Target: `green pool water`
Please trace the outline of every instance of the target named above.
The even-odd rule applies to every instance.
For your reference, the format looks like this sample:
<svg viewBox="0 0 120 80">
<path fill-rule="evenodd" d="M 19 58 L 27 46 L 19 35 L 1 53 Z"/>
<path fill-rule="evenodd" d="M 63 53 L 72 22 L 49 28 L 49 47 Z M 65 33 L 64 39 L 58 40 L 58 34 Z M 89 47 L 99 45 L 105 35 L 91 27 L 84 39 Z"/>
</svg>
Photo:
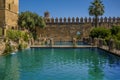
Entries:
<svg viewBox="0 0 120 80">
<path fill-rule="evenodd" d="M 87 48 L 69 49 L 59 48 L 54 49 L 46 48 L 31 48 L 26 50 L 17 52 L 16 54 L 12 54 L 0 57 L 0 80 L 120 80 L 120 57 L 115 56 L 109 53 L 99 49 L 95 48 Z"/>
</svg>

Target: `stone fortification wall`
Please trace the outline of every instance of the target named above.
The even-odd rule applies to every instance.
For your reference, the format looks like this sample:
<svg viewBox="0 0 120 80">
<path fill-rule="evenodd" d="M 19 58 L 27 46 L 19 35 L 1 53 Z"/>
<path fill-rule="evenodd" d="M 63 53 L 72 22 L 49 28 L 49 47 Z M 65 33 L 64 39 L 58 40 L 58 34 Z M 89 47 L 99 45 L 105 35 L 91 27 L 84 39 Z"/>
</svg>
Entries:
<svg viewBox="0 0 120 80">
<path fill-rule="evenodd" d="M 95 26 L 95 20 L 94 18 L 90 18 L 89 16 L 89 18 L 85 17 L 86 18 L 81 17 L 80 19 L 79 17 L 73 18 L 75 17 L 71 18 L 70 17 L 68 18 L 45 18 L 46 26 L 44 29 L 37 29 L 37 33 L 39 36 L 40 37 L 47 37 L 55 39 L 53 40 L 62 41 L 60 40 L 65 41 L 70 41 L 75 37 L 76 39 L 77 35 L 77 32 L 80 32 L 80 36 L 81 38 L 85 37 L 89 37 L 90 30 Z M 114 18 L 116 17 L 110 18 L 112 17 L 106 18 L 108 17 L 102 17 L 98 19 L 98 26 L 109 28 L 111 28 L 112 25 L 120 25 L 120 17 Z"/>
<path fill-rule="evenodd" d="M 42 28 L 37 29 L 37 33 L 40 39 L 40 37 L 44 38 L 42 37 L 49 38 L 53 38 L 55 42 L 56 41 L 72 41 L 73 38 L 77 38 L 78 36 L 77 32 L 78 33 L 79 31 L 81 39 L 83 37 L 88 37 L 89 35 L 89 34 L 91 27 L 89 24 L 85 25 L 77 24 L 47 24 L 45 28 L 44 29 L 40 29 Z"/>
</svg>

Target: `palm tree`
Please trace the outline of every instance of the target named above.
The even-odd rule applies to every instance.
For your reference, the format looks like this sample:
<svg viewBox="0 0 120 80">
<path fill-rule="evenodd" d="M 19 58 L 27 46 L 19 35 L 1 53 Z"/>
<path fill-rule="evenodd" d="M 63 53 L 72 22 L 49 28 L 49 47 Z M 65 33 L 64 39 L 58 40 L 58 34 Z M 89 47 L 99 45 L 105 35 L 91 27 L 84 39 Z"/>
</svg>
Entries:
<svg viewBox="0 0 120 80">
<path fill-rule="evenodd" d="M 95 18 L 95 27 L 97 27 L 98 21 L 98 17 L 103 15 L 104 13 L 104 5 L 103 5 L 101 0 L 93 0 L 95 1 L 90 3 L 92 4 L 89 6 L 89 15 L 96 17 Z"/>
</svg>

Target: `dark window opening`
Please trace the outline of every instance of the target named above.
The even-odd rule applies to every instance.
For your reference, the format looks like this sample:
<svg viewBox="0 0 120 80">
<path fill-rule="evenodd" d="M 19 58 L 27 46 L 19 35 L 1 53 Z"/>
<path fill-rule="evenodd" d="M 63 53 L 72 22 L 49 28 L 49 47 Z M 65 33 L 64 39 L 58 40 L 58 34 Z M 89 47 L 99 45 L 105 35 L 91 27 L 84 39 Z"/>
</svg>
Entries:
<svg viewBox="0 0 120 80">
<path fill-rule="evenodd" d="M 11 9 L 10 5 L 11 6 L 9 3 L 8 7 L 9 11 Z"/>
<path fill-rule="evenodd" d="M 10 28 L 13 30 L 14 30 L 14 27 Z"/>
</svg>

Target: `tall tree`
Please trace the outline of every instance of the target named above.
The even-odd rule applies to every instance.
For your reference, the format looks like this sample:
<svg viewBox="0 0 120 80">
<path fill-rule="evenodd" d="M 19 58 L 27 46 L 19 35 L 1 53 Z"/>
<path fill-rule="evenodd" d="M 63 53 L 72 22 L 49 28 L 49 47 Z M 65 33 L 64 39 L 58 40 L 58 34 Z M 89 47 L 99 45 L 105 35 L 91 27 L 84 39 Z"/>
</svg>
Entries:
<svg viewBox="0 0 120 80">
<path fill-rule="evenodd" d="M 25 12 L 21 12 L 19 15 L 18 23 L 19 27 L 20 28 L 24 29 L 28 29 L 32 34 L 35 40 L 36 35 L 37 37 L 36 32 L 36 27 L 41 27 L 41 28 L 45 27 L 45 23 L 43 18 L 40 16 L 38 14 L 27 11 Z"/>
<path fill-rule="evenodd" d="M 89 7 L 89 15 L 96 17 L 95 18 L 95 27 L 97 27 L 98 21 L 98 17 L 103 15 L 104 13 L 104 6 L 101 0 L 93 0 L 95 1 L 91 2 L 91 5 Z"/>
</svg>

